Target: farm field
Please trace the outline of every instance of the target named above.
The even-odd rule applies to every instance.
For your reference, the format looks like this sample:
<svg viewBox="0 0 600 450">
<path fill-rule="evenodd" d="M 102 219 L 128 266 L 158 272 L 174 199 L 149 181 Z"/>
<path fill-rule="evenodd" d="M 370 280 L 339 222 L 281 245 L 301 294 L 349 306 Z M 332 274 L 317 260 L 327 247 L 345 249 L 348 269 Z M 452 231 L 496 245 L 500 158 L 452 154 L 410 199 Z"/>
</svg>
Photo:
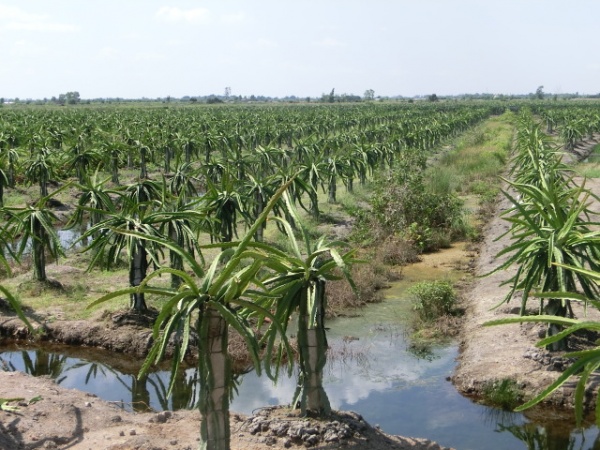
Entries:
<svg viewBox="0 0 600 450">
<path fill-rule="evenodd" d="M 246 301 L 266 302 L 270 280 L 277 269 L 290 263 L 287 259 L 299 242 L 298 259 L 312 251 L 332 254 L 337 267 L 326 275 L 329 303 L 326 317 L 355 314 L 368 302 L 382 300 L 376 294 L 423 252 L 434 252 L 461 239 L 487 243 L 486 261 L 494 260 L 483 224 L 500 211 L 493 208 L 499 185 L 497 175 L 506 169 L 512 144 L 512 130 L 522 109 L 529 109 L 553 141 L 573 154 L 590 152 L 600 125 L 597 104 L 549 105 L 534 102 L 509 108 L 502 104 L 481 102 L 464 104 L 325 106 L 156 108 L 142 109 L 97 108 L 32 109 L 6 108 L 0 110 L 0 180 L 3 221 L 1 243 L 5 262 L 2 275 L 4 330 L 25 331 L 9 314 L 8 303 L 21 303 L 27 318 L 50 329 L 70 318 L 79 324 L 112 320 L 124 326 L 109 329 L 113 340 L 95 344 L 82 340 L 100 326 L 84 327 L 79 332 L 82 344 L 110 347 L 142 357 L 149 348 L 132 336 L 151 325 L 161 307 L 173 308 L 170 296 L 193 284 L 193 277 L 209 273 L 229 270 L 249 285 L 236 291 Z M 370 437 L 372 444 L 353 442 L 354 448 L 438 448 L 433 444 L 380 435 Z M 232 320 L 235 328 L 266 318 L 270 321 L 290 316 L 266 315 L 274 304 L 266 303 L 265 312 L 245 312 Z M 81 246 L 70 250 L 53 232 L 69 229 Z M 214 279 L 223 283 L 223 305 L 238 301 L 228 279 Z M 245 275 L 257 257 L 279 263 L 258 267 L 251 277 Z M 283 183 L 288 183 L 287 201 L 270 201 Z M 240 241 L 249 249 L 242 265 L 235 266 Z M 545 375 L 532 385 L 528 395 L 549 381 Z M 75 340 L 72 324 L 57 333 Z M 344 274 L 356 281 L 358 298 L 348 286 Z M 10 373 L 15 392 L 24 381 Z M 246 442 L 233 439 L 233 448 L 250 448 Z M 196 320 L 202 307 L 198 304 L 189 311 Z M 490 381 L 482 374 L 469 387 Z M 494 291 L 498 279 L 487 278 L 488 288 Z M 504 343 L 499 340 L 485 345 L 490 351 Z M 322 237 L 334 244 L 312 247 Z M 464 215 L 465 206 L 475 212 L 470 218 Z M 101 296 L 107 301 L 86 308 Z M 471 325 L 481 319 L 466 315 Z M 268 226 L 256 221 L 269 216 Z M 236 342 L 238 350 L 251 341 Z M 492 225 L 497 234 L 504 226 Z M 237 362 L 244 364 L 245 351 Z"/>
</svg>

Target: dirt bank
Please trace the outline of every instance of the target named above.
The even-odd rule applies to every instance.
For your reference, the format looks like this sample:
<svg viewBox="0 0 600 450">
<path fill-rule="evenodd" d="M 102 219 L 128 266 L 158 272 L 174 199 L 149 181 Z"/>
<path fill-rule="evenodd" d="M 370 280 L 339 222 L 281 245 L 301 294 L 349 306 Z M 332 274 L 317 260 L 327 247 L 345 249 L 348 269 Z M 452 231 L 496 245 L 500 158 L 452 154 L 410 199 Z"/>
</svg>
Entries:
<svg viewBox="0 0 600 450">
<path fill-rule="evenodd" d="M 522 391 L 525 400 L 533 397 L 555 380 L 563 372 L 565 361 L 560 355 L 551 354 L 543 349 L 538 348 L 534 345 L 545 332 L 545 326 L 531 324 L 482 327 L 483 323 L 492 320 L 518 316 L 520 303 L 519 293 L 508 303 L 496 308 L 510 291 L 508 286 L 500 287 L 501 283 L 511 277 L 515 268 L 476 279 L 467 291 L 468 305 L 460 340 L 461 352 L 456 370 L 452 380 L 459 391 L 471 395 L 482 395 L 484 388 L 494 382 L 506 379 L 514 380 Z M 508 201 L 504 199 L 498 204 L 498 215 L 486 226 L 485 237 L 476 266 L 476 275 L 489 273 L 504 261 L 494 256 L 509 244 L 509 236 L 497 240 L 508 228 L 508 224 L 498 216 L 509 207 Z M 570 382 L 554 393 L 550 400 L 555 405 L 569 407 L 573 406 L 574 382 Z M 587 153 L 598 141 L 593 140 L 578 148 L 578 158 Z M 596 194 L 600 194 L 600 180 L 587 180 L 586 186 Z M 600 321 L 600 311 L 590 308 L 587 313 L 587 318 Z M 586 317 L 580 305 L 573 305 L 576 318 Z M 600 205 L 595 199 L 590 209 L 600 212 Z M 595 396 L 589 395 L 587 399 L 591 406 Z M 536 300 L 530 298 L 529 305 L 533 308 Z"/>
</svg>

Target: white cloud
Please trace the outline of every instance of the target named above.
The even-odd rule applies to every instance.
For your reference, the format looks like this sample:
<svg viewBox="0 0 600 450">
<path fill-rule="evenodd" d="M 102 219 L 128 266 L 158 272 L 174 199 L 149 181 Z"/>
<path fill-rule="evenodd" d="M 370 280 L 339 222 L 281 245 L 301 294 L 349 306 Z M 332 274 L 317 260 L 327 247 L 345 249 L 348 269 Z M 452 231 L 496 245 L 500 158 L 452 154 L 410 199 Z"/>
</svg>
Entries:
<svg viewBox="0 0 600 450">
<path fill-rule="evenodd" d="M 238 13 L 225 15 L 221 16 L 221 22 L 225 24 L 239 24 L 246 21 L 246 17 L 245 13 L 241 12 Z"/>
<path fill-rule="evenodd" d="M 27 21 L 31 21 L 42 20 L 43 16 L 31 14 L 28 13 L 19 8 L 0 4 L 0 18 L 7 20 Z"/>
<path fill-rule="evenodd" d="M 591 63 L 587 65 L 588 69 L 590 69 L 592 71 L 600 71 L 600 63 Z"/>
<path fill-rule="evenodd" d="M 279 45 L 275 42 L 271 40 L 264 38 L 259 38 L 256 42 L 256 46 L 263 48 L 274 48 L 278 46 Z"/>
<path fill-rule="evenodd" d="M 123 39 L 134 41 L 138 41 L 143 40 L 143 36 L 141 33 L 132 31 L 129 31 L 123 35 Z"/>
<path fill-rule="evenodd" d="M 48 32 L 76 32 L 80 30 L 78 26 L 66 24 L 57 23 L 35 22 L 10 22 L 4 26 L 4 28 L 13 31 L 25 31 Z"/>
<path fill-rule="evenodd" d="M 102 47 L 98 53 L 98 57 L 104 59 L 111 59 L 117 56 L 119 52 L 118 51 L 118 50 L 112 47 Z"/>
<path fill-rule="evenodd" d="M 135 60 L 138 61 L 160 61 L 165 59 L 165 55 L 160 53 L 152 52 L 140 52 L 135 55 Z"/>
<path fill-rule="evenodd" d="M 264 38 L 259 38 L 255 40 L 247 42 L 237 42 L 237 48 L 245 50 L 262 49 L 272 49 L 278 47 L 278 44 L 274 41 Z"/>
<path fill-rule="evenodd" d="M 19 8 L 11 6 L 0 5 L 0 29 L 15 31 L 53 32 L 76 32 L 80 30 L 79 26 L 52 21 L 48 16 L 29 13 Z"/>
<path fill-rule="evenodd" d="M 165 6 L 160 8 L 155 15 L 158 19 L 170 22 L 204 23 L 208 22 L 210 18 L 210 11 L 205 8 L 196 8 L 184 10 L 176 7 Z"/>
<path fill-rule="evenodd" d="M 13 63 L 17 63 L 18 61 L 25 62 L 24 59 L 40 58 L 49 53 L 49 49 L 45 45 L 26 39 L 20 39 L 12 42 L 8 41 L 5 41 L 6 45 L 6 49 L 4 51 L 11 55 Z"/>
<path fill-rule="evenodd" d="M 321 47 L 344 47 L 345 45 L 344 43 L 336 39 L 332 38 L 325 38 L 321 40 L 314 42 L 314 45 Z"/>
</svg>

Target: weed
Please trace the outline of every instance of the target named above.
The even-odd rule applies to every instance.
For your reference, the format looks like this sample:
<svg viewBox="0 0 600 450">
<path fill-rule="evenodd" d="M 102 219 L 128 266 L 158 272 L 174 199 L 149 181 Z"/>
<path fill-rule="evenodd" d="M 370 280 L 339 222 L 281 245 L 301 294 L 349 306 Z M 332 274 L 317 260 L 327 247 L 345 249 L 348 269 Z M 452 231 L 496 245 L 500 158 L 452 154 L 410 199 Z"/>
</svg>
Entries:
<svg viewBox="0 0 600 450">
<path fill-rule="evenodd" d="M 593 163 L 586 163 L 580 164 L 577 168 L 577 173 L 581 176 L 587 178 L 600 178 L 600 164 L 596 163 L 592 164 Z"/>
<path fill-rule="evenodd" d="M 340 346 L 336 345 L 329 347 L 327 355 L 327 360 L 330 367 L 333 368 L 337 362 L 346 363 L 354 361 L 360 364 L 366 364 L 369 360 L 369 349 L 365 346 L 360 346 L 352 345 L 353 341 L 358 340 L 349 336 L 345 336 Z"/>
<path fill-rule="evenodd" d="M 510 379 L 502 379 L 487 383 L 483 388 L 482 393 L 485 403 L 491 405 L 507 410 L 513 410 L 520 402 L 522 395 L 515 381 Z"/>
<path fill-rule="evenodd" d="M 79 282 L 74 285 L 66 289 L 68 298 L 76 302 L 82 302 L 88 300 L 87 295 L 89 291 L 89 287 L 81 282 Z"/>
<path fill-rule="evenodd" d="M 391 233 L 400 232 L 416 223 L 416 228 L 422 231 L 433 228 L 448 228 L 463 214 L 462 207 L 462 201 L 452 194 L 437 194 L 427 190 L 423 178 L 419 176 L 406 180 L 401 180 L 402 174 L 397 174 L 397 178 L 381 184 L 380 189 L 372 198 L 373 214 L 383 227 Z"/>
<path fill-rule="evenodd" d="M 424 322 L 432 322 L 445 315 L 451 315 L 455 306 L 457 298 L 456 294 L 451 283 L 444 281 L 428 281 L 415 284 L 410 290 L 410 295 L 412 296 L 414 309 L 417 313 L 420 320 Z"/>
<path fill-rule="evenodd" d="M 410 240 L 393 235 L 390 235 L 379 248 L 378 253 L 381 257 L 384 264 L 395 266 L 401 266 L 420 261 L 419 255 L 420 251 Z"/>
<path fill-rule="evenodd" d="M 383 268 L 381 262 L 375 260 L 368 264 L 359 264 L 352 267 L 352 277 L 357 289 L 357 295 L 345 280 L 331 281 L 326 284 L 327 299 L 327 316 L 332 317 L 347 315 L 349 310 L 361 307 L 368 303 L 375 303 L 381 301 L 382 297 L 380 291 L 384 288 L 388 286 L 389 272 Z"/>
<path fill-rule="evenodd" d="M 480 129 L 477 129 L 473 131 L 474 132 L 468 134 L 466 139 L 467 143 L 467 145 L 474 146 L 480 146 L 484 144 L 488 139 L 488 137 L 487 133 Z"/>
</svg>

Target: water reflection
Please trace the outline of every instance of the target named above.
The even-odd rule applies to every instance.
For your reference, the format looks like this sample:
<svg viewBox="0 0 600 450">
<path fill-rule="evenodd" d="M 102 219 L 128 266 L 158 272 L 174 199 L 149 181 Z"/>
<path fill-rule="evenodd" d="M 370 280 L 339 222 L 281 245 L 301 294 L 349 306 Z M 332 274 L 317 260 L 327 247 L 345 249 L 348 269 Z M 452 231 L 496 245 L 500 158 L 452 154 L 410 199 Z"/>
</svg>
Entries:
<svg viewBox="0 0 600 450">
<path fill-rule="evenodd" d="M 34 376 L 49 376 L 62 386 L 68 388 L 74 388 L 95 394 L 104 399 L 115 403 L 124 409 L 139 412 L 154 410 L 173 410 L 194 408 L 198 400 L 198 387 L 196 370 L 182 371 L 176 375 L 172 397 L 168 398 L 167 393 L 171 375 L 165 371 L 157 371 L 138 379 L 137 375 L 140 365 L 140 361 L 117 369 L 105 363 L 93 362 L 64 354 L 46 351 L 42 349 L 8 349 L 0 354 L 0 370 L 11 371 L 21 371 Z"/>
<path fill-rule="evenodd" d="M 553 427 L 544 427 L 534 423 L 526 423 L 522 425 L 511 425 L 507 426 L 500 424 L 498 426 L 498 432 L 508 432 L 525 444 L 527 450 L 600 450 L 600 435 L 599 433 L 591 444 L 586 443 L 586 437 L 583 432 L 570 434 L 559 433 L 555 433 Z"/>
<path fill-rule="evenodd" d="M 83 248 L 90 243 L 89 239 L 78 241 L 80 237 L 84 234 L 88 226 L 86 225 L 77 229 L 57 229 L 57 235 L 62 249 L 67 250 L 75 250 Z M 9 244 L 12 252 L 16 254 L 21 244 L 21 239 L 17 239 Z M 28 240 L 23 251 L 23 255 L 27 256 L 31 254 L 31 249 L 32 245 L 31 240 Z M 10 252 L 6 256 L 10 261 Z"/>
<path fill-rule="evenodd" d="M 377 424 L 388 433 L 429 438 L 458 449 L 545 449 L 600 450 L 597 428 L 593 427 L 581 432 L 572 433 L 572 413 L 563 416 L 549 415 L 547 410 L 534 411 L 528 416 L 485 407 L 459 395 L 446 377 L 451 374 L 457 352 L 456 347 L 433 347 L 428 349 L 426 358 L 414 355 L 404 341 L 393 338 L 397 330 L 383 327 L 372 327 L 361 332 L 358 339 L 330 338 L 332 349 L 324 380 L 333 408 L 358 411 L 370 424 Z M 74 388 L 93 393 L 126 409 L 138 411 L 193 408 L 198 400 L 198 380 L 195 368 L 189 368 L 177 374 L 172 398 L 166 396 L 171 379 L 168 370 L 159 370 L 140 380 L 136 380 L 140 362 L 126 360 L 107 352 L 67 351 L 66 347 L 45 351 L 40 349 L 11 347 L 0 353 L 0 369 L 19 370 L 35 375 L 50 375 L 63 387 Z M 238 390 L 231 407 L 232 411 L 249 414 L 254 410 L 270 404 L 289 404 L 296 386 L 296 376 L 282 376 L 277 383 L 251 372 L 240 376 Z M 332 329 L 333 336 L 339 333 Z"/>
<path fill-rule="evenodd" d="M 21 352 L 21 358 L 22 368 L 17 368 L 12 359 L 6 360 L 0 356 L 0 366 L 2 370 L 15 371 L 19 370 L 34 376 L 49 376 L 59 384 L 67 377 L 63 374 L 65 370 L 65 365 L 68 360 L 66 356 L 54 353 L 48 353 L 40 349 L 30 352 L 25 351 Z"/>
</svg>

